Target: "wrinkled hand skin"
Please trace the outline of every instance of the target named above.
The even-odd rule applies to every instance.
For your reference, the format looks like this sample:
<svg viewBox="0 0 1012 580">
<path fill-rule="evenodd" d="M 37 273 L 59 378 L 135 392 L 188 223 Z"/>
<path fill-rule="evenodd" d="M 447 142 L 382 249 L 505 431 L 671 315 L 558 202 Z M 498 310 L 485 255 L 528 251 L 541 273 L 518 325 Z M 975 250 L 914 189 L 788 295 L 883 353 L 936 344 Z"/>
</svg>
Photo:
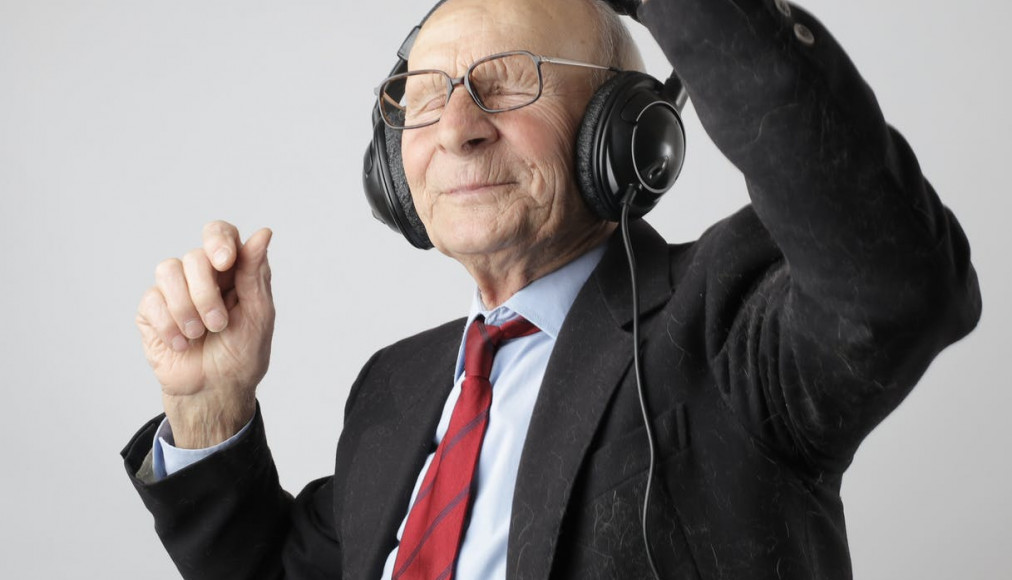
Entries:
<svg viewBox="0 0 1012 580">
<path fill-rule="evenodd" d="M 136 320 L 147 359 L 161 385 L 164 410 L 172 428 L 175 446 L 185 448 L 205 448 L 224 441 L 241 429 L 254 415 L 256 388 L 268 369 L 275 314 L 270 283 L 270 270 L 266 255 L 271 236 L 271 230 L 261 229 L 242 243 L 236 228 L 227 222 L 211 222 L 204 227 L 202 247 L 187 253 L 180 259 L 167 259 L 156 267 L 155 284 L 144 295 L 139 305 Z"/>
</svg>

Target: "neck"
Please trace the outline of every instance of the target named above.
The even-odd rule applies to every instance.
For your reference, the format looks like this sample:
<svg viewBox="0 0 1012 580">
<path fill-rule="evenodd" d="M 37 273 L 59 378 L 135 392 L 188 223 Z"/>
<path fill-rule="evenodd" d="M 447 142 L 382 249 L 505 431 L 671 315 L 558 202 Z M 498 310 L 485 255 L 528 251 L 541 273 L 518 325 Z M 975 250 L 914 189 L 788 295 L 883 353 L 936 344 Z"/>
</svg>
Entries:
<svg viewBox="0 0 1012 580">
<path fill-rule="evenodd" d="M 517 292 L 532 282 L 564 266 L 605 241 L 614 231 L 616 224 L 608 222 L 600 222 L 581 236 L 563 244 L 547 240 L 537 247 L 527 247 L 519 249 L 506 249 L 498 253 L 463 257 L 457 257 L 478 285 L 482 301 L 486 309 L 493 309 L 504 303 Z"/>
</svg>

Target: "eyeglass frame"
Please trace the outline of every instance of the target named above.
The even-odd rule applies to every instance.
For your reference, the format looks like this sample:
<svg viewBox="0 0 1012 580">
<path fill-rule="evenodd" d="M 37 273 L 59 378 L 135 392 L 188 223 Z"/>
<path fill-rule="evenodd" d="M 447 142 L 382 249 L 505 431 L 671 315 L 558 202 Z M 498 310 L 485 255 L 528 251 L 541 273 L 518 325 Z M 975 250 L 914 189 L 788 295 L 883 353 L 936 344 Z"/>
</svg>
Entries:
<svg viewBox="0 0 1012 580">
<path fill-rule="evenodd" d="M 463 85 L 474 103 L 484 112 L 494 114 L 516 110 L 533 104 L 542 96 L 544 79 L 541 67 L 543 63 L 575 66 L 617 73 L 624 72 L 620 68 L 583 62 L 559 57 L 549 57 L 535 54 L 526 50 L 513 50 L 486 56 L 472 63 L 462 76 L 454 78 L 444 71 L 437 69 L 423 69 L 391 75 L 382 81 L 374 90 L 377 100 L 377 107 L 385 126 L 395 130 L 407 130 L 427 127 L 439 122 L 444 114 L 441 110 L 437 119 L 416 125 L 398 127 L 389 122 L 384 111 L 383 100 L 386 93 L 383 89 L 391 82 L 426 73 L 436 73 L 442 75 L 447 81 L 446 99 L 444 103 L 444 110 L 456 87 Z M 482 104 L 471 85 L 470 78 L 472 72 L 478 66 L 492 60 L 515 55 L 524 55 L 531 58 L 537 68 L 538 86 L 536 95 L 527 103 L 502 109 L 491 109 Z"/>
</svg>

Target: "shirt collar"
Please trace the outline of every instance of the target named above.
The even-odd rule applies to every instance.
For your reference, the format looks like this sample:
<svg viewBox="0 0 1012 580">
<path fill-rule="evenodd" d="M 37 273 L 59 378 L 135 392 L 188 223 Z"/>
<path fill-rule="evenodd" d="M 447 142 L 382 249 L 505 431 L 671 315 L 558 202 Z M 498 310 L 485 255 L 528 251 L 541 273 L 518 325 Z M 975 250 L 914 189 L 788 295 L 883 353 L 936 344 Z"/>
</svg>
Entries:
<svg viewBox="0 0 1012 580">
<path fill-rule="evenodd" d="M 607 244 L 603 243 L 555 271 L 534 281 L 519 291 L 501 305 L 491 310 L 485 309 L 478 288 L 474 290 L 468 317 L 460 342 L 454 380 L 458 380 L 464 371 L 464 353 L 467 330 L 478 315 L 483 315 L 489 324 L 500 325 L 519 314 L 534 324 L 553 341 L 557 339 L 563 323 L 577 295 L 605 253 Z"/>
<path fill-rule="evenodd" d="M 534 324 L 554 340 L 558 337 L 562 325 L 577 295 L 601 259 L 606 248 L 606 244 L 601 244 L 560 268 L 534 281 L 516 293 L 501 305 L 491 310 L 485 309 L 478 288 L 473 293 L 466 329 L 480 313 L 489 324 L 498 325 L 518 315 L 522 316 Z"/>
</svg>

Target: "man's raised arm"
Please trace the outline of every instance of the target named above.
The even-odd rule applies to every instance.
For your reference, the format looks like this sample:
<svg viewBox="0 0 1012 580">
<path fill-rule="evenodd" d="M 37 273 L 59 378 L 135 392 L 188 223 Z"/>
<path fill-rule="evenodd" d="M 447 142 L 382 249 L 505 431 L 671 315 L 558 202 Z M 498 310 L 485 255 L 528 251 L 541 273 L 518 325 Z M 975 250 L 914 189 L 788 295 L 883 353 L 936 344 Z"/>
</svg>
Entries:
<svg viewBox="0 0 1012 580">
<path fill-rule="evenodd" d="M 924 178 L 909 146 L 884 120 L 873 94 L 838 44 L 812 16 L 783 0 L 652 0 L 639 8 L 638 17 L 651 31 L 683 80 L 703 125 L 718 147 L 744 173 L 756 213 L 784 256 L 784 263 L 766 273 L 729 324 L 708 335 L 708 349 L 730 406 L 741 415 L 754 434 L 817 466 L 842 471 L 865 435 L 900 402 L 941 349 L 969 332 L 979 317 L 980 297 L 965 235 Z M 718 276 L 727 257 L 713 256 L 712 275 Z"/>
</svg>

